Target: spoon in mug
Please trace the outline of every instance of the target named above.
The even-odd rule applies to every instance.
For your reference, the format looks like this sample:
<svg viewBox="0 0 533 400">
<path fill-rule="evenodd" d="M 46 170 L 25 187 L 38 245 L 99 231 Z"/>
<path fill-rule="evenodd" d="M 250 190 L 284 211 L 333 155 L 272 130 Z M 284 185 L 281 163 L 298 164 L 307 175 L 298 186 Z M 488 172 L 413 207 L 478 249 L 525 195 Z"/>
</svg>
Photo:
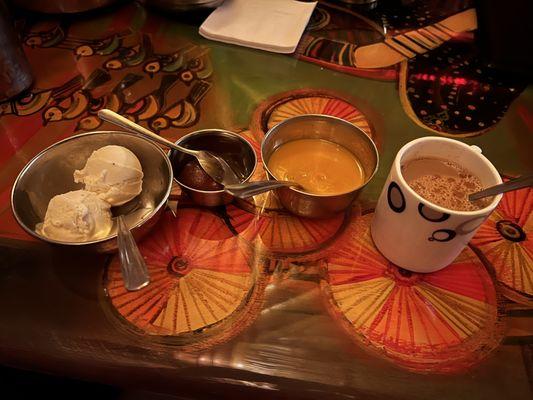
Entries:
<svg viewBox="0 0 533 400">
<path fill-rule="evenodd" d="M 482 198 L 492 196 L 503 193 L 527 187 L 533 187 L 533 174 L 527 174 L 519 177 L 508 181 L 485 189 L 474 193 L 470 194 L 468 198 L 471 202 Z"/>
</svg>

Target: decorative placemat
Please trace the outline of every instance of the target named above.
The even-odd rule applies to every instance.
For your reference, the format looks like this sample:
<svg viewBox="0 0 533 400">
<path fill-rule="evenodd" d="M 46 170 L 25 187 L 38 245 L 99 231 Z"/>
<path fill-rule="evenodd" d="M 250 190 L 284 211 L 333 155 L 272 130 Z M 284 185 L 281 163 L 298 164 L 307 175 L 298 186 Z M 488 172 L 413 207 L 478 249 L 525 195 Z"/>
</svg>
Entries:
<svg viewBox="0 0 533 400">
<path fill-rule="evenodd" d="M 444 2 L 440 0 L 416 0 L 407 2 L 387 2 L 383 5 L 380 1 L 375 9 L 365 12 L 366 15 L 377 23 L 381 23 L 389 35 L 396 35 L 406 31 L 415 30 L 440 21 L 450 16 L 458 13 L 474 6 L 474 0 L 449 0 Z"/>
<path fill-rule="evenodd" d="M 223 217 L 229 228 L 259 256 L 274 259 L 308 261 L 320 257 L 321 252 L 341 233 L 349 219 L 350 214 L 360 212 L 358 207 L 330 218 L 322 219 L 301 218 L 285 210 L 278 199 L 274 191 L 272 191 L 243 200 L 239 199 L 232 204 L 219 208 L 217 212 Z M 251 144 L 256 154 L 257 160 L 257 165 L 250 181 L 268 180 L 262 161 L 260 147 L 260 141 L 248 130 L 242 130 L 237 132 Z"/>
<path fill-rule="evenodd" d="M 252 117 L 250 128 L 255 137 L 260 141 L 266 132 L 272 127 L 286 119 L 292 117 L 305 114 L 324 114 L 334 116 L 345 120 L 357 126 L 373 139 L 376 140 L 375 133 L 372 126 L 366 116 L 348 99 L 337 93 L 327 90 L 305 89 L 301 89 L 280 93 L 269 98 L 259 105 Z"/>
<path fill-rule="evenodd" d="M 480 61 L 473 41 L 468 39 L 450 41 L 431 51 L 403 62 L 400 69 L 400 98 L 404 109 L 409 117 L 420 126 L 435 133 L 451 137 L 466 137 L 479 135 L 493 128 L 502 119 L 513 100 L 527 87 L 525 83 L 508 74 L 499 73 L 485 65 Z"/>
<path fill-rule="evenodd" d="M 147 265 L 151 279 L 150 285 L 138 291 L 129 292 L 124 287 L 118 255 L 114 256 L 106 270 L 104 284 L 108 302 L 114 315 L 118 315 L 122 327 L 138 334 L 149 335 L 154 342 L 181 346 L 185 350 L 199 350 L 226 341 L 240 332 L 253 321 L 261 306 L 264 288 L 268 279 L 262 262 L 243 246 L 220 218 L 211 211 L 194 208 L 177 209 L 176 218 L 168 211 L 148 237 L 138 245 Z"/>
<path fill-rule="evenodd" d="M 533 220 L 532 212 L 533 208 L 533 189 L 526 188 L 521 190 L 505 193 L 497 208 L 480 228 L 470 243 L 474 249 L 487 264 L 494 269 L 498 281 L 503 294 L 510 299 L 528 306 L 533 307 Z"/>
<path fill-rule="evenodd" d="M 331 314 L 354 341 L 402 367 L 418 372 L 449 373 L 458 372 L 479 362 L 498 346 L 502 337 L 496 290 L 491 277 L 472 249 L 466 248 L 451 265 L 437 272 L 425 274 L 414 273 L 395 266 L 383 257 L 374 246 L 370 234 L 370 223 L 374 213 L 369 213 L 352 221 L 341 238 L 332 246 L 323 265 L 323 277 L 321 284 Z"/>
<path fill-rule="evenodd" d="M 295 54 L 299 59 L 317 64 L 335 70 L 358 76 L 382 80 L 397 80 L 397 70 L 395 66 L 376 69 L 365 69 L 356 67 L 355 56 L 356 47 L 382 41 L 384 37 L 381 26 L 381 22 L 377 22 L 346 7 L 326 2 L 320 2 L 315 9 L 297 48 Z"/>
<path fill-rule="evenodd" d="M 213 71 L 207 48 L 189 43 L 180 43 L 172 50 L 163 51 L 154 49 L 150 34 L 126 30 L 99 38 L 85 38 L 68 33 L 75 28 L 61 24 L 27 32 L 23 41 L 26 46 L 26 53 L 31 63 L 36 64 L 44 57 L 51 57 L 57 60 L 63 60 L 64 70 L 58 69 L 54 81 L 43 82 L 36 73 L 36 86 L 22 97 L 0 103 L 0 117 L 11 116 L 32 118 L 24 123 L 40 122 L 41 127 L 60 122 L 74 121 L 76 131 L 96 130 L 102 123 L 96 115 L 98 110 L 107 108 L 124 115 L 138 123 L 145 123 L 151 128 L 158 131 L 174 128 L 185 128 L 193 126 L 201 116 L 199 104 L 211 87 L 210 77 Z M 83 75 L 72 76 L 72 70 L 83 70 Z M 144 90 L 147 83 L 153 90 Z"/>
<path fill-rule="evenodd" d="M 308 261 L 320 258 L 324 249 L 342 232 L 350 216 L 350 210 L 345 213 L 341 213 L 329 218 L 319 219 L 302 218 L 283 210 L 269 210 L 257 208 L 253 210 L 248 210 L 234 205 L 230 205 L 225 208 L 227 216 L 232 228 L 238 234 L 240 239 L 246 242 L 257 254 L 275 259 L 288 259 L 292 261 Z"/>
</svg>

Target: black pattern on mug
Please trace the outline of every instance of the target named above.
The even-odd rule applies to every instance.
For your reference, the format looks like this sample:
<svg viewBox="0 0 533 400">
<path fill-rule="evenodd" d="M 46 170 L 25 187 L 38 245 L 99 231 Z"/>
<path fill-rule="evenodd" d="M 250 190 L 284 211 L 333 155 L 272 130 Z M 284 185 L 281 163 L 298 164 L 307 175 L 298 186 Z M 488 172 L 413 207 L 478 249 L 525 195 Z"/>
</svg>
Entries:
<svg viewBox="0 0 533 400">
<path fill-rule="evenodd" d="M 470 233 L 474 231 L 481 226 L 487 217 L 488 216 L 482 216 L 476 217 L 474 218 L 466 221 L 457 226 L 456 229 L 457 234 L 461 235 L 465 235 Z"/>
<path fill-rule="evenodd" d="M 421 203 L 419 203 L 418 208 L 419 214 L 425 219 L 431 222 L 442 222 L 446 220 L 451 216 L 447 213 L 443 213 L 432 209 L 432 208 L 428 207 Z"/>
<path fill-rule="evenodd" d="M 399 186 L 396 182 L 392 181 L 389 186 L 387 192 L 387 198 L 389 206 L 394 212 L 399 213 L 403 212 L 406 207 L 406 203 L 405 198 Z"/>
<path fill-rule="evenodd" d="M 441 229 L 433 232 L 431 237 L 428 238 L 429 241 L 447 242 L 455 238 L 456 234 L 456 232 L 452 230 L 448 229 Z"/>
</svg>

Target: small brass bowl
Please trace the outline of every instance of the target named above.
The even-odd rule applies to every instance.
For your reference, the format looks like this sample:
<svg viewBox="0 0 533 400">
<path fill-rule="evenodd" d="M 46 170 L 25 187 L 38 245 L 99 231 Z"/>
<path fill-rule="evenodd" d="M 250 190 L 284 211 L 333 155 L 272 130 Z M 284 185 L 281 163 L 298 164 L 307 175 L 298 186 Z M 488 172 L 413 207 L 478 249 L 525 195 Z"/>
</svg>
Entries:
<svg viewBox="0 0 533 400">
<path fill-rule="evenodd" d="M 265 136 L 261 148 L 261 153 L 264 167 L 270 179 L 276 179 L 268 167 L 268 161 L 273 152 L 280 146 L 287 142 L 299 139 L 323 139 L 340 145 L 352 153 L 360 162 L 365 175 L 365 180 L 363 184 L 350 192 L 332 195 L 314 194 L 290 187 L 276 188 L 276 193 L 284 207 L 291 212 L 302 217 L 317 218 L 326 218 L 344 210 L 350 206 L 361 190 L 372 178 L 378 169 L 379 157 L 377 149 L 373 141 L 358 127 L 340 118 L 318 114 L 307 114 L 286 119 L 270 129 Z"/>
<path fill-rule="evenodd" d="M 206 150 L 224 158 L 241 179 L 241 183 L 246 182 L 250 179 L 254 172 L 257 164 L 257 158 L 254 150 L 250 143 L 240 136 L 232 132 L 219 129 L 206 129 L 193 132 L 186 135 L 179 139 L 176 143 L 181 146 L 195 150 Z M 203 190 L 189 186 L 179 180 L 180 173 L 184 165 L 194 157 L 174 150 L 169 152 L 169 158 L 172 164 L 175 180 L 194 202 L 201 205 L 211 207 L 228 204 L 235 200 L 233 196 L 223 190 Z"/>
<path fill-rule="evenodd" d="M 35 229 L 37 224 L 43 221 L 50 199 L 56 195 L 75 190 L 83 189 L 83 184 L 74 183 L 73 174 L 76 169 L 82 169 L 92 152 L 106 145 L 117 145 L 126 147 L 136 155 L 142 165 L 144 176 L 141 194 L 122 206 L 111 209 L 114 216 L 122 214 L 135 239 L 140 239 L 153 227 L 163 212 L 172 187 L 172 168 L 164 151 L 157 145 L 148 139 L 129 133 L 113 131 L 96 131 L 70 137 L 52 145 L 35 156 L 22 170 L 15 181 L 11 195 L 12 211 L 17 221 L 25 231 L 37 238 L 50 243 L 69 246 L 77 246 L 87 250 L 103 253 L 114 252 L 117 248 L 117 232 L 115 223 L 108 237 L 84 242 L 67 242 L 54 240 L 41 235 Z"/>
</svg>

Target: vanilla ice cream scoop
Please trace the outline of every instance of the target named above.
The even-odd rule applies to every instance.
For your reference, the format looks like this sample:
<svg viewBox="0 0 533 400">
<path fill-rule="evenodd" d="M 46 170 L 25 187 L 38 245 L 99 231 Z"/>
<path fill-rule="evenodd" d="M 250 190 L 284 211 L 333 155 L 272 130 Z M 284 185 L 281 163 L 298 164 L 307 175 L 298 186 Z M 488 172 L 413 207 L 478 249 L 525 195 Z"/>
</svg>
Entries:
<svg viewBox="0 0 533 400">
<path fill-rule="evenodd" d="M 43 223 L 37 227 L 37 231 L 44 236 L 58 241 L 81 242 L 100 239 L 108 235 L 113 225 L 109 204 L 98 197 L 95 193 L 83 190 L 77 190 L 55 196 L 50 200 Z"/>
<path fill-rule="evenodd" d="M 140 163 L 135 154 L 125 147 L 114 145 L 109 145 L 94 151 L 88 159 L 84 168 L 74 172 L 74 179 L 76 183 L 85 183 L 85 190 L 96 193 L 99 197 L 113 206 L 119 206 L 129 201 L 141 193 L 142 189 L 143 171 Z"/>
</svg>

